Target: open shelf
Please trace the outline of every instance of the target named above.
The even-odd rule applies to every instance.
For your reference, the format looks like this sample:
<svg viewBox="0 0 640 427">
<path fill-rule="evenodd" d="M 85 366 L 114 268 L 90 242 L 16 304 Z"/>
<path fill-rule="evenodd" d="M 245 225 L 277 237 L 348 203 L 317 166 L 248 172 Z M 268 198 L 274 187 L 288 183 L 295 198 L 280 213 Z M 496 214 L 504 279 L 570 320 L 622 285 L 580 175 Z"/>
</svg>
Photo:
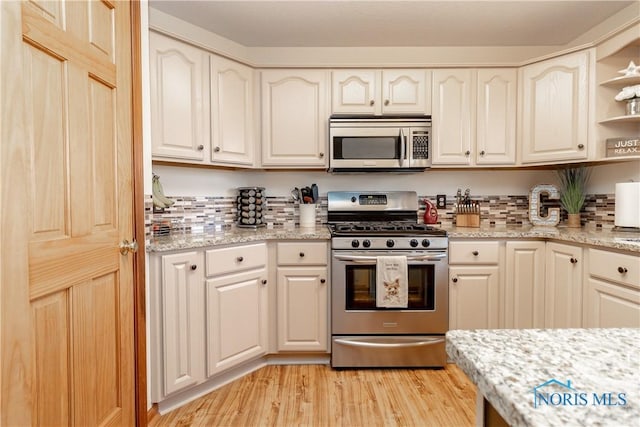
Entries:
<svg viewBox="0 0 640 427">
<path fill-rule="evenodd" d="M 616 87 L 622 87 L 635 85 L 640 84 L 640 75 L 635 76 L 622 76 L 606 80 L 600 83 L 601 86 Z"/>
<path fill-rule="evenodd" d="M 640 115 L 625 115 L 623 116 L 619 116 L 613 117 L 603 120 L 602 120 L 598 123 L 602 124 L 613 123 L 634 122 L 640 122 Z"/>
</svg>

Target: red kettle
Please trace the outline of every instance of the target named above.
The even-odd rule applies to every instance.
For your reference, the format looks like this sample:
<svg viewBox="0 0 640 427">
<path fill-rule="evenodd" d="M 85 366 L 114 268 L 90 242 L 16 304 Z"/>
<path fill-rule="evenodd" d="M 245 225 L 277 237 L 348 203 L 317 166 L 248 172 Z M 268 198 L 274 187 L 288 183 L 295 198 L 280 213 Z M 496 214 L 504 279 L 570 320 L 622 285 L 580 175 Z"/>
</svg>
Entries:
<svg viewBox="0 0 640 427">
<path fill-rule="evenodd" d="M 438 217 L 438 213 L 436 208 L 434 204 L 430 201 L 427 199 L 424 200 L 425 205 L 424 222 L 426 224 L 437 224 Z"/>
</svg>

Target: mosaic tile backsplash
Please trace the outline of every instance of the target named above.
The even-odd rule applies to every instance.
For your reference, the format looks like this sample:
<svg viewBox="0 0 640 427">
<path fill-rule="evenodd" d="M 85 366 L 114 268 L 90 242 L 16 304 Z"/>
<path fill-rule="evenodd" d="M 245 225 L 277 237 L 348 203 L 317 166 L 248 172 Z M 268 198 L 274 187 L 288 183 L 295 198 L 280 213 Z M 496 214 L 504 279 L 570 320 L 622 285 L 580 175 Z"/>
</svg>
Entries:
<svg viewBox="0 0 640 427">
<path fill-rule="evenodd" d="M 151 195 L 145 198 L 145 224 L 147 236 L 174 233 L 199 233 L 218 229 L 229 228 L 236 223 L 236 197 L 167 196 L 177 202 L 172 207 L 161 210 L 154 210 Z M 481 226 L 530 225 L 528 217 L 528 195 L 493 196 L 473 197 L 472 199 L 479 202 L 481 207 Z M 594 194 L 588 196 L 581 213 L 582 223 L 602 227 L 614 226 L 615 194 Z M 264 219 L 268 227 L 293 227 L 299 224 L 299 208 L 290 197 L 271 197 L 267 193 L 266 209 Z M 447 226 L 455 225 L 454 195 L 447 195 L 447 209 L 438 209 L 438 223 Z M 320 198 L 317 209 L 316 221 L 318 225 L 327 223 L 327 196 Z M 424 199 L 427 198 L 435 202 L 435 195 L 419 196 L 419 209 L 418 218 L 421 223 L 424 213 Z M 543 215 L 546 215 L 546 208 L 559 207 L 558 200 L 548 200 L 543 197 L 541 201 Z M 566 220 L 566 212 L 561 209 L 561 223 Z"/>
</svg>

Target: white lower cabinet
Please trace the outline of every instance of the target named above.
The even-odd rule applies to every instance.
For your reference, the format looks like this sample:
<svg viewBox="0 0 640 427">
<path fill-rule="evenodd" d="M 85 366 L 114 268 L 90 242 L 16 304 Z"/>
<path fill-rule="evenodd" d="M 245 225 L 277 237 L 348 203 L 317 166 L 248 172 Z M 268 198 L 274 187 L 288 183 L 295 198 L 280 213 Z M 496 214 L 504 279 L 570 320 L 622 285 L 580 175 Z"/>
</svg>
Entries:
<svg viewBox="0 0 640 427">
<path fill-rule="evenodd" d="M 277 244 L 277 351 L 327 351 L 329 328 L 328 322 L 329 290 L 327 261 L 328 255 L 328 248 L 325 242 L 283 242 Z"/>
<path fill-rule="evenodd" d="M 588 277 L 585 283 L 584 327 L 640 327 L 640 256 L 595 249 L 589 249 L 588 254 L 589 260 Z"/>
<path fill-rule="evenodd" d="M 466 241 L 464 242 L 450 242 L 449 266 L 449 329 L 483 329 L 499 327 L 499 241 Z"/>
<path fill-rule="evenodd" d="M 582 326 L 582 267 L 584 262 L 582 247 L 552 242 L 548 242 L 546 246 L 545 302 L 545 328 L 574 328 Z"/>
<path fill-rule="evenodd" d="M 207 277 L 205 284 L 206 291 L 207 375 L 211 376 L 258 356 L 266 354 L 268 345 L 268 301 L 266 265 L 267 261 L 266 243 L 206 250 Z"/>
<path fill-rule="evenodd" d="M 171 394 L 189 387 L 203 381 L 205 377 L 204 348 L 204 274 L 203 255 L 200 250 L 152 257 L 151 263 L 153 274 L 157 274 L 159 278 L 157 286 L 151 286 L 151 323 L 152 397 L 154 401 L 159 401 Z"/>
<path fill-rule="evenodd" d="M 504 285 L 504 294 L 502 308 L 502 319 L 501 323 L 504 328 L 544 328 L 545 254 L 545 241 L 506 241 L 506 262 L 504 272 L 505 276 Z"/>
</svg>

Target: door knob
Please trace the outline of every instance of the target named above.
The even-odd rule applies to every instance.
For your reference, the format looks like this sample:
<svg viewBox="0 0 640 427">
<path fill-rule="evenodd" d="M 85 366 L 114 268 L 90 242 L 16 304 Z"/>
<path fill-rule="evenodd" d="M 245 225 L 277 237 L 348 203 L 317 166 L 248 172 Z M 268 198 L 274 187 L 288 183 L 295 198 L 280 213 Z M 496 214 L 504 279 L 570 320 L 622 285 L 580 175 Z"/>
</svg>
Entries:
<svg viewBox="0 0 640 427">
<path fill-rule="evenodd" d="M 125 239 L 120 243 L 119 248 L 121 255 L 125 255 L 129 253 L 133 253 L 137 252 L 138 248 L 138 243 L 134 240 L 130 242 L 129 241 Z"/>
</svg>

